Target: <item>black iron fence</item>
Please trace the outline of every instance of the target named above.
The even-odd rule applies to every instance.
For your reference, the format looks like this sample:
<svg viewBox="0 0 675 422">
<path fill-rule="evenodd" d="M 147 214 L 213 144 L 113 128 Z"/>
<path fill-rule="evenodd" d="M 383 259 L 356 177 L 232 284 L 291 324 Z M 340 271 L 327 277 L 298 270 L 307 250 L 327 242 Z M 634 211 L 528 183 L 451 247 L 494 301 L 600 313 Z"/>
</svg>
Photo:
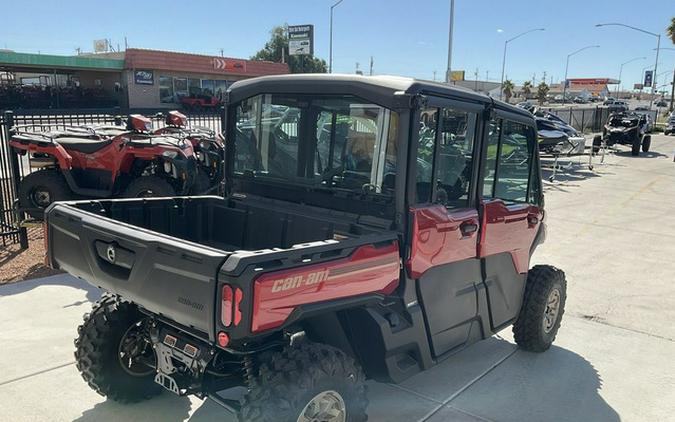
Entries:
<svg viewBox="0 0 675 422">
<path fill-rule="evenodd" d="M 110 109 L 66 110 L 56 110 L 28 112 L 18 112 L 6 111 L 0 114 L 0 247 L 19 243 L 23 249 L 28 247 L 28 237 L 27 230 L 24 224 L 24 216 L 19 214 L 16 210 L 15 203 L 17 198 L 19 181 L 33 171 L 30 154 L 21 156 L 13 152 L 9 144 L 12 130 L 18 128 L 22 131 L 35 132 L 43 132 L 62 129 L 68 127 L 95 124 L 112 124 L 117 121 L 125 120 L 119 107 Z M 190 126 L 206 127 L 217 132 L 221 132 L 222 110 L 200 112 L 186 112 Z M 126 111 L 123 115 L 135 113 L 151 116 L 162 110 L 143 109 Z M 154 124 L 155 128 L 165 127 L 165 122 L 161 119 L 155 119 Z"/>
<path fill-rule="evenodd" d="M 605 106 L 583 107 L 578 107 L 573 106 L 569 107 L 553 107 L 544 109 L 556 115 L 572 126 L 580 132 L 601 132 L 603 126 L 606 122 L 611 112 L 610 108 Z M 645 111 L 639 113 L 650 114 L 652 118 L 652 121 L 656 121 L 656 111 Z"/>
</svg>

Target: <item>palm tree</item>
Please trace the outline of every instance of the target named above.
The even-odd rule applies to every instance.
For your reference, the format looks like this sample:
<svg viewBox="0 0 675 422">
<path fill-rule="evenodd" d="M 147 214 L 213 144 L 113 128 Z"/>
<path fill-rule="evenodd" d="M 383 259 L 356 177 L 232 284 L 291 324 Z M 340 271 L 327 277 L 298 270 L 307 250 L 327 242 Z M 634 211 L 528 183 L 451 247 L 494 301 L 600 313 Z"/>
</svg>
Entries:
<svg viewBox="0 0 675 422">
<path fill-rule="evenodd" d="M 522 89 L 522 93 L 526 100 L 531 95 L 531 91 L 532 85 L 531 81 L 525 81 L 523 84 Z"/>
<path fill-rule="evenodd" d="M 542 105 L 545 101 L 547 97 L 549 90 L 549 86 L 543 81 L 538 85 L 537 90 L 537 97 L 539 101 L 539 104 Z"/>
<path fill-rule="evenodd" d="M 675 43 L 675 17 L 673 17 L 672 19 L 671 17 L 671 22 L 667 29 L 666 29 L 668 37 L 670 38 L 674 45 Z"/>
<path fill-rule="evenodd" d="M 503 86 L 503 94 L 505 97 L 507 103 L 508 103 L 513 94 L 514 86 L 513 82 L 508 79 L 504 81 Z"/>
</svg>

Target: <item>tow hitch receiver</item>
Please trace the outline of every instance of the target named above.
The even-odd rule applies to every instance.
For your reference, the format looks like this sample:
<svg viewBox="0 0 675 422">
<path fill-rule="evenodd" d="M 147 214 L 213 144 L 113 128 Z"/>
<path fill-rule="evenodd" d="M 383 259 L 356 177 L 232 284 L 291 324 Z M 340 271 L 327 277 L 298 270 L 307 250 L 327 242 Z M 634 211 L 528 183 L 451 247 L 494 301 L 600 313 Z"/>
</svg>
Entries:
<svg viewBox="0 0 675 422">
<path fill-rule="evenodd" d="M 170 332 L 168 328 L 156 325 L 151 331 L 151 336 L 157 359 L 157 373 L 153 381 L 177 395 L 186 395 L 199 390 L 206 367 L 213 356 L 210 346 L 198 344 L 192 339 L 190 344 L 177 333 Z"/>
</svg>

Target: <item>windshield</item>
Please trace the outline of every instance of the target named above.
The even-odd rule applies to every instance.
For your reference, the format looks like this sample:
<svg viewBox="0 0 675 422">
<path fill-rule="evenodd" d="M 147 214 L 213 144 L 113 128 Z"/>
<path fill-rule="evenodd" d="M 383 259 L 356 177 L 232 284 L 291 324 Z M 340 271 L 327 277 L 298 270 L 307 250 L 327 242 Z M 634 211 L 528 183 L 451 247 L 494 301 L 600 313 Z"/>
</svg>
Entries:
<svg viewBox="0 0 675 422">
<path fill-rule="evenodd" d="M 395 185 L 398 116 L 396 112 L 351 96 L 320 96 L 274 95 L 267 94 L 253 97 L 243 101 L 236 107 L 236 129 L 234 167 L 235 176 L 329 189 L 346 190 L 362 193 L 391 194 Z"/>
</svg>

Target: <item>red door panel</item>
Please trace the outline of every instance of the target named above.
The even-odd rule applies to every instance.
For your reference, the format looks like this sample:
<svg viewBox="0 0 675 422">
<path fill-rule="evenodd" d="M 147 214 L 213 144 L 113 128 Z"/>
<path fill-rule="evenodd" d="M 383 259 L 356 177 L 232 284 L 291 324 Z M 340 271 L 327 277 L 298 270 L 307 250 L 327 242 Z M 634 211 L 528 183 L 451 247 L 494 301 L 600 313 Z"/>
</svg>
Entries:
<svg viewBox="0 0 675 422">
<path fill-rule="evenodd" d="M 479 225 L 478 212 L 474 209 L 448 210 L 445 206 L 439 205 L 416 207 L 411 208 L 412 226 L 410 255 L 406 265 L 411 277 L 417 279 L 431 267 L 477 257 L 477 236 Z"/>
<path fill-rule="evenodd" d="M 517 272 L 521 274 L 526 273 L 529 267 L 530 249 L 536 235 L 544 213 L 536 206 L 529 204 L 520 204 L 508 205 L 501 199 L 484 199 L 482 204 L 483 218 L 479 251 L 479 257 L 483 258 L 501 253 L 507 252 L 511 254 Z"/>
</svg>

